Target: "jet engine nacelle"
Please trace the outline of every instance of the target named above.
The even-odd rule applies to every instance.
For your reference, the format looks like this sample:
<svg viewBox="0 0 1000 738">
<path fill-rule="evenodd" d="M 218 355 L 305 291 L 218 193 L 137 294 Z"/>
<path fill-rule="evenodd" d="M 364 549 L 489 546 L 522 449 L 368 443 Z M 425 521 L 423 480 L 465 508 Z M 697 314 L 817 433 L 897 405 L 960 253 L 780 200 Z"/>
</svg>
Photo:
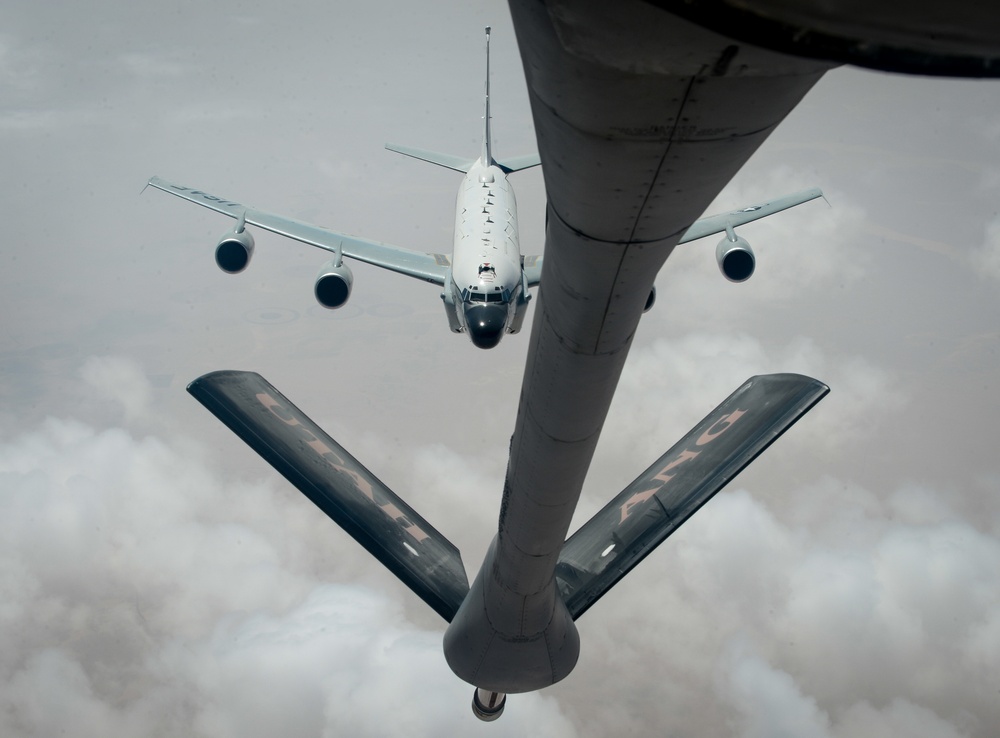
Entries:
<svg viewBox="0 0 1000 738">
<path fill-rule="evenodd" d="M 320 305 L 329 309 L 336 309 L 343 306 L 349 299 L 353 284 L 353 275 L 347 264 L 338 263 L 339 259 L 335 259 L 324 264 L 317 277 L 314 289 L 315 296 Z"/>
<path fill-rule="evenodd" d="M 238 231 L 232 231 L 224 235 L 217 245 L 215 252 L 215 260 L 220 269 L 230 274 L 238 274 L 247 268 L 254 251 L 254 240 L 252 234 L 245 229 Z"/>
<path fill-rule="evenodd" d="M 722 274 L 729 280 L 733 282 L 744 282 L 752 276 L 755 268 L 755 256 L 748 242 L 735 234 L 730 234 L 717 245 L 716 256 Z"/>
</svg>

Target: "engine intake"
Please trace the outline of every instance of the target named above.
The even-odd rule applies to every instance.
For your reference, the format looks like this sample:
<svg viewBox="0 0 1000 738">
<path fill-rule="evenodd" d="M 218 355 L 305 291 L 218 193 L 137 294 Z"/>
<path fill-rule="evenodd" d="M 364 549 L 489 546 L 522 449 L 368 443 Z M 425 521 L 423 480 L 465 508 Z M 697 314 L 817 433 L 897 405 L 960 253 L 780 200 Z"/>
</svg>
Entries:
<svg viewBox="0 0 1000 738">
<path fill-rule="evenodd" d="M 739 283 L 745 281 L 751 277 L 755 269 L 755 256 L 748 242 L 730 231 L 724 239 L 717 245 L 716 256 L 722 274 L 730 281 Z"/>
<path fill-rule="evenodd" d="M 643 308 L 643 314 L 651 310 L 656 300 L 656 289 L 655 284 L 651 289 Z"/>
<path fill-rule="evenodd" d="M 229 274 L 237 274 L 246 269 L 253 255 L 255 244 L 252 234 L 244 229 L 237 231 L 232 231 L 223 236 L 218 243 L 215 252 L 215 260 L 220 269 Z"/>
<path fill-rule="evenodd" d="M 343 264 L 340 259 L 334 259 L 324 264 L 317 277 L 314 288 L 314 293 L 319 304 L 328 309 L 336 309 L 342 307 L 349 299 L 353 284 L 353 274 L 347 265 Z"/>
</svg>

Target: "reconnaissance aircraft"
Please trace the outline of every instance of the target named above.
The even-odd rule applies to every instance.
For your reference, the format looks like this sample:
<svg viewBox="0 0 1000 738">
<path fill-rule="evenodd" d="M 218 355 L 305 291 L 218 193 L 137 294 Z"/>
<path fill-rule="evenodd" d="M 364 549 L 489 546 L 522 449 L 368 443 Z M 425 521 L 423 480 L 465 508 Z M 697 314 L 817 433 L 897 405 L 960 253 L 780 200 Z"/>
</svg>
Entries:
<svg viewBox="0 0 1000 738">
<path fill-rule="evenodd" d="M 455 333 L 467 332 L 474 345 L 486 349 L 497 346 L 504 334 L 520 332 L 531 296 L 528 289 L 538 285 L 542 269 L 542 256 L 521 256 L 516 201 L 507 174 L 539 165 L 541 159 L 535 154 L 500 160 L 493 158 L 490 127 L 489 26 L 486 30 L 486 84 L 483 144 L 480 157 L 472 161 L 455 156 L 391 144 L 386 149 L 457 171 L 465 175 L 457 197 L 452 255 L 422 253 L 341 233 L 256 209 L 193 188 L 172 184 L 154 175 L 148 185 L 237 219 L 236 227 L 221 238 L 215 249 L 215 261 L 221 270 L 235 275 L 248 267 L 256 244 L 246 225 L 252 225 L 331 252 L 335 255 L 320 268 L 314 287 L 315 298 L 324 308 L 337 309 L 346 304 L 352 291 L 353 273 L 343 261 L 344 256 L 441 286 L 441 295 L 450 328 Z M 814 189 L 694 223 L 681 243 L 724 231 L 726 235 L 716 251 L 722 273 L 731 281 L 745 281 L 753 272 L 755 259 L 748 243 L 734 232 L 733 228 L 821 196 L 821 191 Z M 649 311 L 655 300 L 655 288 L 651 288 L 644 308 Z"/>
<path fill-rule="evenodd" d="M 1000 77 L 1000 32 L 989 9 L 970 0 L 956 0 L 949 7 L 950 26 L 943 34 L 937 4 L 883 0 L 864 12 L 842 0 L 737 2 L 509 0 L 529 93 L 547 195 L 545 256 L 500 507 L 498 532 L 470 586 L 458 549 L 258 374 L 236 371 L 213 372 L 192 382 L 190 392 L 449 622 L 444 638 L 445 658 L 457 676 L 474 686 L 473 712 L 485 721 L 498 718 L 509 694 L 541 689 L 566 677 L 577 663 L 580 644 L 575 621 L 829 390 L 819 381 L 791 373 L 752 377 L 567 540 L 565 536 L 624 363 L 659 269 L 716 195 L 826 71 L 845 62 L 901 72 Z M 250 223 L 250 211 L 235 205 L 234 217 Z"/>
</svg>

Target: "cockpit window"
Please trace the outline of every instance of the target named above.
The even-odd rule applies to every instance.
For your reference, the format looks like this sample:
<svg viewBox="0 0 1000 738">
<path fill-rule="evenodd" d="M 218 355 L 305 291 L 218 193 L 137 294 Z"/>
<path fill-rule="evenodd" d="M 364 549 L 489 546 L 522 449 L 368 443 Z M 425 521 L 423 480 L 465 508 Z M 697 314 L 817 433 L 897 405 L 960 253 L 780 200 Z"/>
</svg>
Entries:
<svg viewBox="0 0 1000 738">
<path fill-rule="evenodd" d="M 492 293 L 470 292 L 468 296 L 469 301 L 474 302 L 484 302 L 488 303 L 499 302 L 504 302 L 503 294 L 499 293 Z"/>
</svg>

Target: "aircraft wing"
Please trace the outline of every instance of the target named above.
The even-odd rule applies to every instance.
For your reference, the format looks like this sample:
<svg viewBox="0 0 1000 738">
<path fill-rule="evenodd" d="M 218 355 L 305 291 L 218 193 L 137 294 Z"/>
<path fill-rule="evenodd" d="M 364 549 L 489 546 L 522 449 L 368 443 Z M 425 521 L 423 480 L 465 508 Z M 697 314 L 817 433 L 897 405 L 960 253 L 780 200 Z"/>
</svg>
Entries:
<svg viewBox="0 0 1000 738">
<path fill-rule="evenodd" d="M 698 220 L 685 232 L 679 243 L 686 243 L 710 235 L 722 232 L 768 216 L 823 196 L 822 192 L 818 187 L 800 192 L 771 201 L 750 206 L 742 209 L 718 215 L 705 217 Z"/>
<path fill-rule="evenodd" d="M 818 187 L 773 200 L 726 213 L 702 218 L 697 221 L 687 230 L 678 243 L 686 243 L 755 221 L 823 196 L 822 192 Z M 541 278 L 542 256 L 527 258 L 532 260 L 530 265 L 526 258 L 524 269 L 529 287 L 537 286 Z"/>
<path fill-rule="evenodd" d="M 450 622 L 470 589 L 459 550 L 256 372 L 218 371 L 201 376 L 188 386 L 188 391 L 439 614 Z"/>
<path fill-rule="evenodd" d="M 574 620 L 581 615 L 792 425 L 830 391 L 828 386 L 817 380 L 797 374 L 776 374 L 752 377 L 568 539 L 563 548 L 556 569 L 556 582 Z"/>
<path fill-rule="evenodd" d="M 173 184 L 154 176 L 147 182 L 150 186 L 236 219 L 245 214 L 245 223 L 334 253 L 340 246 L 344 256 L 438 285 L 443 285 L 449 268 L 448 256 L 438 254 L 429 254 L 401 248 L 344 234 L 293 219 L 258 210 L 191 188 Z"/>
</svg>

